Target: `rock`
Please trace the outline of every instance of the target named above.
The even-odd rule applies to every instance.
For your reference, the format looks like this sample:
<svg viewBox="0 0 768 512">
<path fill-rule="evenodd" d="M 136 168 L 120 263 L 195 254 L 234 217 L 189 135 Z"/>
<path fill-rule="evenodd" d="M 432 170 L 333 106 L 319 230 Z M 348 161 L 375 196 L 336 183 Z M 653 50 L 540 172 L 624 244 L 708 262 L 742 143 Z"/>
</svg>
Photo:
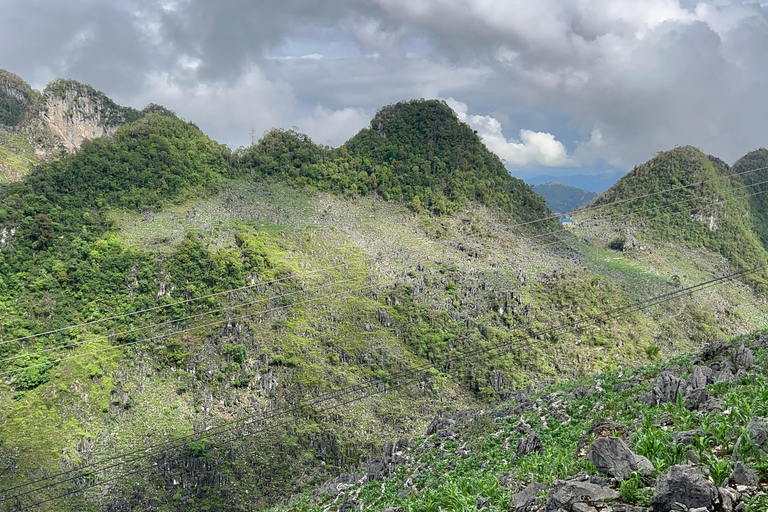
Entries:
<svg viewBox="0 0 768 512">
<path fill-rule="evenodd" d="M 675 444 L 682 446 L 694 446 L 695 441 L 696 437 L 702 437 L 705 435 L 701 429 L 693 429 L 695 430 L 682 431 L 677 433 L 673 435 L 673 440 Z"/>
<path fill-rule="evenodd" d="M 749 370 L 754 364 L 754 355 L 752 350 L 741 343 L 734 351 L 734 363 L 737 369 L 742 370 Z"/>
<path fill-rule="evenodd" d="M 651 474 L 654 470 L 654 466 L 647 458 L 637 455 L 629 449 L 622 439 L 615 437 L 605 437 L 596 439 L 592 445 L 588 454 L 588 458 L 595 466 L 599 472 L 624 480 L 628 478 L 633 472 L 637 471 L 645 475 Z"/>
<path fill-rule="evenodd" d="M 362 510 L 364 504 L 362 500 L 358 500 L 353 498 L 349 496 L 345 496 L 343 501 L 339 508 L 339 512 L 353 511 Z"/>
<path fill-rule="evenodd" d="M 734 512 L 734 508 L 740 497 L 738 493 L 733 489 L 724 487 L 718 489 L 719 496 L 720 500 L 720 507 L 723 512 Z"/>
<path fill-rule="evenodd" d="M 533 508 L 541 493 L 549 487 L 546 484 L 538 482 L 534 482 L 525 487 L 525 489 L 517 493 L 512 496 L 512 506 L 511 510 L 514 512 L 530 512 Z"/>
<path fill-rule="evenodd" d="M 701 388 L 688 391 L 684 398 L 684 404 L 686 408 L 693 411 L 697 410 L 709 400 L 709 396 L 708 392 L 706 388 Z"/>
<path fill-rule="evenodd" d="M 691 466 L 675 465 L 670 468 L 668 472 L 658 478 L 656 488 L 651 501 L 653 512 L 667 512 L 675 510 L 675 503 L 682 504 L 690 509 L 702 507 L 708 511 L 713 510 L 714 504 L 718 497 L 717 489 L 698 469 Z"/>
<path fill-rule="evenodd" d="M 753 487 L 757 486 L 759 482 L 759 478 L 755 472 L 744 463 L 741 461 L 737 461 L 732 472 L 727 481 L 729 485 L 740 485 Z"/>
<path fill-rule="evenodd" d="M 682 380 L 670 371 L 663 371 L 656 379 L 651 394 L 651 404 L 657 406 L 664 403 L 675 402 L 679 394 L 683 391 Z"/>
<path fill-rule="evenodd" d="M 715 375 L 714 382 L 736 382 L 736 377 L 732 371 L 729 367 L 726 367 L 721 370 Z"/>
<path fill-rule="evenodd" d="M 698 411 L 704 414 L 715 412 L 718 413 L 723 413 L 723 408 L 722 403 L 719 399 L 714 397 L 710 397 L 706 402 L 700 405 Z"/>
<path fill-rule="evenodd" d="M 697 365 L 693 367 L 691 374 L 687 382 L 687 389 L 690 391 L 698 389 L 705 389 L 708 384 L 713 382 L 714 376 L 714 371 L 709 367 Z"/>
<path fill-rule="evenodd" d="M 701 356 L 704 361 L 708 361 L 713 359 L 723 351 L 726 347 L 725 343 L 719 342 L 713 342 L 703 347 L 701 354 Z"/>
<path fill-rule="evenodd" d="M 622 436 L 627 434 L 629 429 L 627 426 L 615 423 L 613 420 L 603 418 L 594 423 L 588 432 L 579 439 L 577 446 L 577 456 L 581 457 L 587 455 L 588 447 L 593 438 L 598 437 L 606 437 L 613 436 L 616 432 Z"/>
<path fill-rule="evenodd" d="M 596 508 L 591 506 L 584 503 L 577 503 L 572 506 L 572 512 L 597 512 Z"/>
<path fill-rule="evenodd" d="M 476 509 L 481 510 L 490 507 L 491 503 L 489 498 L 478 497 L 476 500 Z"/>
<path fill-rule="evenodd" d="M 543 444 L 538 434 L 532 433 L 531 435 L 518 439 L 517 445 L 515 451 L 515 458 L 519 458 L 535 452 L 543 452 Z"/>
<path fill-rule="evenodd" d="M 573 512 L 573 506 L 577 503 L 584 503 L 585 499 L 591 502 L 618 499 L 619 493 L 611 489 L 593 484 L 587 481 L 581 481 L 571 480 L 565 481 L 559 480 L 554 482 L 549 494 L 546 505 L 546 512 L 552 512 L 561 508 L 568 512 Z"/>
<path fill-rule="evenodd" d="M 768 454 L 768 419 L 759 417 L 753 417 L 747 427 L 751 441 L 751 442 L 763 452 Z M 738 447 L 738 442 L 734 450 L 735 453 Z"/>
</svg>

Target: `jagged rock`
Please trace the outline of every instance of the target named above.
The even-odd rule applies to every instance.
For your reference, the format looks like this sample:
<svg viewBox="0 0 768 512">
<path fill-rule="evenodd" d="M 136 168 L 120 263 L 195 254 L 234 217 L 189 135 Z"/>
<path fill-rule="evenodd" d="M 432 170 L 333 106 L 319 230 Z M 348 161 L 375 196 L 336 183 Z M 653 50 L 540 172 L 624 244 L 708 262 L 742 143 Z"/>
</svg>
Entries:
<svg viewBox="0 0 768 512">
<path fill-rule="evenodd" d="M 653 512 L 668 512 L 673 510 L 676 503 L 682 504 L 690 509 L 702 507 L 709 511 L 713 509 L 714 504 L 718 497 L 717 488 L 697 469 L 691 466 L 677 465 L 671 467 L 667 473 L 659 477 L 651 502 Z"/>
<path fill-rule="evenodd" d="M 597 509 L 594 507 L 585 503 L 577 503 L 572 506 L 572 512 L 597 512 Z"/>
<path fill-rule="evenodd" d="M 612 489 L 600 486 L 587 481 L 569 480 L 566 481 L 558 480 L 553 483 L 546 505 L 546 511 L 551 512 L 562 509 L 568 512 L 573 512 L 573 506 L 577 503 L 584 503 L 586 499 L 592 502 L 616 499 L 619 497 L 619 493 Z"/>
<path fill-rule="evenodd" d="M 670 371 L 664 371 L 659 374 L 654 383 L 653 389 L 650 394 L 650 403 L 657 406 L 664 403 L 675 402 L 682 390 L 682 380 Z"/>
<path fill-rule="evenodd" d="M 734 512 L 735 506 L 740 498 L 739 494 L 736 490 L 724 487 L 718 489 L 719 497 L 719 506 L 723 512 Z"/>
<path fill-rule="evenodd" d="M 737 461 L 734 466 L 733 470 L 727 481 L 729 485 L 741 485 L 753 487 L 758 485 L 759 481 L 759 478 L 753 470 L 741 461 Z"/>
<path fill-rule="evenodd" d="M 629 431 L 627 426 L 616 423 L 612 420 L 603 418 L 595 422 L 587 433 L 579 439 L 577 446 L 577 456 L 581 457 L 586 455 L 591 441 L 596 437 L 607 437 L 612 436 L 617 433 L 624 437 Z"/>
<path fill-rule="evenodd" d="M 515 458 L 519 458 L 535 452 L 543 452 L 543 444 L 538 434 L 532 433 L 531 435 L 518 439 L 517 445 L 515 451 Z"/>
<path fill-rule="evenodd" d="M 723 409 L 722 403 L 720 399 L 714 397 L 710 397 L 706 402 L 700 405 L 698 411 L 705 414 L 714 412 L 721 413 Z"/>
<path fill-rule="evenodd" d="M 737 369 L 742 370 L 747 370 L 754 366 L 754 355 L 752 350 L 741 343 L 734 351 L 734 363 Z"/>
<path fill-rule="evenodd" d="M 701 429 L 693 429 L 695 430 L 682 431 L 677 433 L 673 435 L 673 440 L 675 444 L 683 446 L 694 446 L 695 441 L 696 437 L 703 437 L 704 433 Z"/>
<path fill-rule="evenodd" d="M 622 480 L 628 479 L 632 472 L 637 471 L 645 475 L 651 474 L 655 469 L 653 465 L 647 458 L 638 455 L 631 451 L 621 438 L 614 437 L 597 438 L 592 445 L 588 454 L 589 460 L 594 464 L 598 471 L 604 474 L 617 477 Z"/>
<path fill-rule="evenodd" d="M 726 347 L 725 343 L 719 342 L 713 342 L 703 347 L 701 354 L 701 356 L 704 361 L 708 361 L 712 360 L 722 352 Z"/>
<path fill-rule="evenodd" d="M 362 500 L 355 499 L 347 495 L 344 499 L 342 503 L 339 508 L 339 512 L 343 512 L 357 510 L 362 510 L 364 504 Z"/>
<path fill-rule="evenodd" d="M 697 410 L 701 408 L 709 399 L 709 394 L 706 388 L 700 389 L 694 389 L 687 392 L 684 397 L 684 404 L 687 409 L 692 410 Z"/>
<path fill-rule="evenodd" d="M 705 389 L 707 385 L 713 382 L 714 378 L 714 371 L 710 368 L 705 366 L 697 365 L 692 368 L 691 374 L 687 382 L 687 389 L 690 391 L 700 389 Z"/>
<path fill-rule="evenodd" d="M 482 497 L 478 497 L 476 500 L 476 509 L 480 510 L 483 509 L 487 508 L 491 506 L 490 500 L 491 499 Z"/>
<path fill-rule="evenodd" d="M 730 367 L 726 366 L 715 375 L 714 382 L 736 382 L 736 377 L 732 371 Z"/>
<path fill-rule="evenodd" d="M 542 491 L 543 491 L 549 488 L 546 484 L 539 482 L 533 482 L 527 486 L 521 491 L 512 496 L 512 506 L 511 510 L 514 512 L 531 512 L 539 497 Z"/>
</svg>

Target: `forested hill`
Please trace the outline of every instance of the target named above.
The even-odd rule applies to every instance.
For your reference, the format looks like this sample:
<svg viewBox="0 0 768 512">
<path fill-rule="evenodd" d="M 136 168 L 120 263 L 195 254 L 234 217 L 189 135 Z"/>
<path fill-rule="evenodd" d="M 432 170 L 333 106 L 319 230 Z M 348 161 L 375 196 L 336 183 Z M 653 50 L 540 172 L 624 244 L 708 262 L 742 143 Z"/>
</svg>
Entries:
<svg viewBox="0 0 768 512">
<path fill-rule="evenodd" d="M 757 219 L 752 214 L 752 201 L 765 201 L 759 196 L 749 196 L 750 192 L 744 188 L 744 177 L 718 158 L 706 155 L 697 148 L 685 146 L 660 153 L 647 162 L 636 167 L 612 187 L 597 197 L 590 206 L 612 205 L 606 208 L 599 208 L 588 215 L 607 216 L 616 222 L 641 226 L 646 236 L 665 241 L 677 241 L 692 247 L 706 247 L 721 253 L 737 268 L 746 270 L 768 262 L 768 253 L 757 236 Z M 749 279 L 761 289 L 766 289 L 766 281 L 762 273 L 752 275 Z M 740 168 L 748 165 L 745 161 Z"/>
<path fill-rule="evenodd" d="M 539 185 L 534 186 L 533 189 L 536 193 L 544 197 L 547 205 L 553 212 L 565 214 L 570 212 L 577 207 L 585 205 L 595 198 L 599 194 L 559 182 L 554 181 Z"/>
<path fill-rule="evenodd" d="M 322 190 L 367 194 L 376 193 L 385 199 L 409 202 L 415 210 L 426 209 L 439 214 L 455 211 L 470 201 L 501 209 L 522 222 L 547 216 L 548 210 L 542 199 L 525 183 L 509 175 L 499 158 L 487 149 L 469 126 L 462 122 L 445 102 L 434 100 L 415 100 L 387 106 L 379 110 L 368 128 L 364 129 L 340 148 L 332 149 L 315 144 L 305 135 L 291 131 L 273 130 L 255 145 L 242 152 L 240 164 L 256 176 L 276 175 L 298 184 L 310 184 Z"/>
</svg>

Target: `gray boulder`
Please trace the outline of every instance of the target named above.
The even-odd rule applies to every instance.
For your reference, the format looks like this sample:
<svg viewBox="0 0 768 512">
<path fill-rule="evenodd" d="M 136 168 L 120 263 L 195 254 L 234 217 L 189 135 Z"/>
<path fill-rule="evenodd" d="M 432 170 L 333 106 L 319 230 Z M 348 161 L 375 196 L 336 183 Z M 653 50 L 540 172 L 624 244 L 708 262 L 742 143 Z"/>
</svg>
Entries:
<svg viewBox="0 0 768 512">
<path fill-rule="evenodd" d="M 593 484 L 588 481 L 571 480 L 565 481 L 559 480 L 554 482 L 549 494 L 546 505 L 546 511 L 551 512 L 562 509 L 568 512 L 573 512 L 574 505 L 578 503 L 592 502 L 618 499 L 620 494 L 612 489 Z"/>
<path fill-rule="evenodd" d="M 704 437 L 704 432 L 700 429 L 693 429 L 695 430 L 682 431 L 677 433 L 673 435 L 673 440 L 675 444 L 682 446 L 694 446 L 696 437 Z"/>
<path fill-rule="evenodd" d="M 754 355 L 752 350 L 741 343 L 734 351 L 734 362 L 737 368 L 741 370 L 749 370 L 754 364 Z"/>
<path fill-rule="evenodd" d="M 753 487 L 758 485 L 759 481 L 759 477 L 754 471 L 741 461 L 737 461 L 734 466 L 733 472 L 728 479 L 728 485 L 741 485 Z"/>
<path fill-rule="evenodd" d="M 753 417 L 750 421 L 747 427 L 749 438 L 752 444 L 764 453 L 768 453 L 768 418 L 757 417 Z M 741 444 L 745 441 L 740 437 L 734 449 L 733 456 L 737 457 L 741 450 Z"/>
<path fill-rule="evenodd" d="M 649 476 L 655 469 L 652 463 L 646 458 L 636 454 L 626 445 L 622 439 L 615 437 L 605 437 L 596 439 L 593 443 L 588 454 L 588 458 L 597 469 L 600 472 L 607 475 L 614 476 L 622 480 L 629 478 L 632 473 L 636 471 Z"/>
<path fill-rule="evenodd" d="M 512 506 L 511 510 L 514 512 L 530 512 L 536 503 L 541 492 L 549 488 L 546 484 L 539 482 L 533 482 L 526 487 L 526 488 L 512 496 Z"/>
<path fill-rule="evenodd" d="M 538 434 L 532 433 L 531 435 L 518 439 L 515 451 L 515 457 L 518 458 L 528 455 L 535 452 L 543 452 L 543 444 Z"/>
<path fill-rule="evenodd" d="M 714 504 L 719 495 L 716 487 L 697 469 L 691 466 L 675 465 L 670 468 L 668 472 L 658 478 L 656 488 L 651 501 L 653 512 L 666 512 L 677 510 L 677 504 L 681 504 L 690 509 L 703 508 L 709 511 L 713 510 Z"/>
<path fill-rule="evenodd" d="M 683 381 L 670 371 L 662 371 L 654 381 L 654 385 L 649 398 L 650 403 L 657 406 L 662 404 L 676 401 L 679 394 L 684 392 Z"/>
<path fill-rule="evenodd" d="M 687 388 L 689 392 L 698 389 L 705 389 L 708 384 L 714 382 L 714 372 L 711 368 L 704 366 L 698 365 L 693 367 L 691 374 L 687 382 Z"/>
</svg>

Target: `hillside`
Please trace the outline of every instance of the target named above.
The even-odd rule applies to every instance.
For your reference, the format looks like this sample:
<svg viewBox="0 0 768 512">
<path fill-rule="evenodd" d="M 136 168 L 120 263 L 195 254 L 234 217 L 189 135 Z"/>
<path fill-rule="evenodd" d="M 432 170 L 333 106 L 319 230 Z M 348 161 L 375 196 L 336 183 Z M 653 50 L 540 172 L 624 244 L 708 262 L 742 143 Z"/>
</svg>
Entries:
<svg viewBox="0 0 768 512">
<path fill-rule="evenodd" d="M 748 332 L 768 319 L 768 306 L 754 288 L 738 278 L 694 292 L 683 288 L 731 273 L 735 269 L 718 251 L 654 239 L 653 252 L 619 253 L 590 231 L 565 232 L 550 220 L 537 229 L 516 229 L 516 222 L 550 218 L 542 200 L 527 186 L 509 176 L 473 133 L 439 102 L 414 101 L 383 108 L 367 128 L 340 149 L 326 148 L 293 131 L 273 130 L 255 145 L 235 154 L 167 111 L 155 112 L 117 128 L 111 136 L 83 142 L 79 150 L 39 166 L 19 182 L 0 188 L 0 495 L 0 510 L 249 510 L 265 508 L 335 477 L 390 440 L 421 434 L 435 415 L 488 406 L 514 397 L 528 386 L 572 380 L 692 349 L 725 336 Z M 623 309 L 657 296 L 667 296 L 663 303 L 632 310 Z"/>
<path fill-rule="evenodd" d="M 555 181 L 532 187 L 534 192 L 544 197 L 546 203 L 549 209 L 558 214 L 565 214 L 569 213 L 576 208 L 587 204 L 599 194 L 592 192 L 561 183 Z"/>
<path fill-rule="evenodd" d="M 611 188 L 596 198 L 585 211 L 584 219 L 596 219 L 607 218 L 617 232 L 630 232 L 646 241 L 677 241 L 689 247 L 704 247 L 720 253 L 738 269 L 750 269 L 768 262 L 768 254 L 759 237 L 759 217 L 752 216 L 753 203 L 762 204 L 760 196 L 751 196 L 744 185 L 743 176 L 715 157 L 705 155 L 696 148 L 687 146 L 660 153 L 649 161 L 635 168 Z M 749 279 L 761 292 L 767 289 L 766 273 L 754 273 Z M 625 235 L 621 234 L 611 243 L 621 247 Z M 624 200 L 633 197 L 639 198 L 629 202 Z"/>
<path fill-rule="evenodd" d="M 145 115 L 163 109 L 152 104 L 142 111 L 117 105 L 103 93 L 87 85 L 71 80 L 58 79 L 48 84 L 42 93 L 34 90 L 21 78 L 5 70 L 0 69 L 0 181 L 18 181 L 37 164 L 56 157 L 60 151 L 73 152 L 81 146 L 84 140 L 108 136 L 114 133 L 119 126 L 136 120 Z"/>
<path fill-rule="evenodd" d="M 338 149 L 326 148 L 315 144 L 305 135 L 291 131 L 273 130 L 241 156 L 241 165 L 257 176 L 278 176 L 298 185 L 313 185 L 321 190 L 359 194 L 375 193 L 385 199 L 409 202 L 415 210 L 426 209 L 439 215 L 455 211 L 470 202 L 498 208 L 522 222 L 546 216 L 547 209 L 543 201 L 523 182 L 510 176 L 497 156 L 490 152 L 469 126 L 459 121 L 455 113 L 445 102 L 434 100 L 415 100 L 386 106 L 379 110 L 368 128 L 363 130 Z M 554 222 L 537 224 L 536 229 L 552 228 Z"/>
<path fill-rule="evenodd" d="M 762 488 L 768 478 L 766 437 L 768 405 L 764 399 L 768 386 L 764 374 L 768 367 L 765 331 L 751 336 L 707 345 L 702 351 L 651 365 L 610 372 L 577 382 L 534 391 L 524 391 L 490 409 L 469 409 L 435 417 L 426 430 L 414 439 L 391 440 L 380 453 L 373 452 L 361 465 L 273 511 L 318 512 L 328 510 L 364 509 L 430 511 L 434 510 L 543 511 L 610 511 L 635 512 L 685 510 L 738 510 L 756 512 L 768 509 L 768 497 Z"/>
</svg>

